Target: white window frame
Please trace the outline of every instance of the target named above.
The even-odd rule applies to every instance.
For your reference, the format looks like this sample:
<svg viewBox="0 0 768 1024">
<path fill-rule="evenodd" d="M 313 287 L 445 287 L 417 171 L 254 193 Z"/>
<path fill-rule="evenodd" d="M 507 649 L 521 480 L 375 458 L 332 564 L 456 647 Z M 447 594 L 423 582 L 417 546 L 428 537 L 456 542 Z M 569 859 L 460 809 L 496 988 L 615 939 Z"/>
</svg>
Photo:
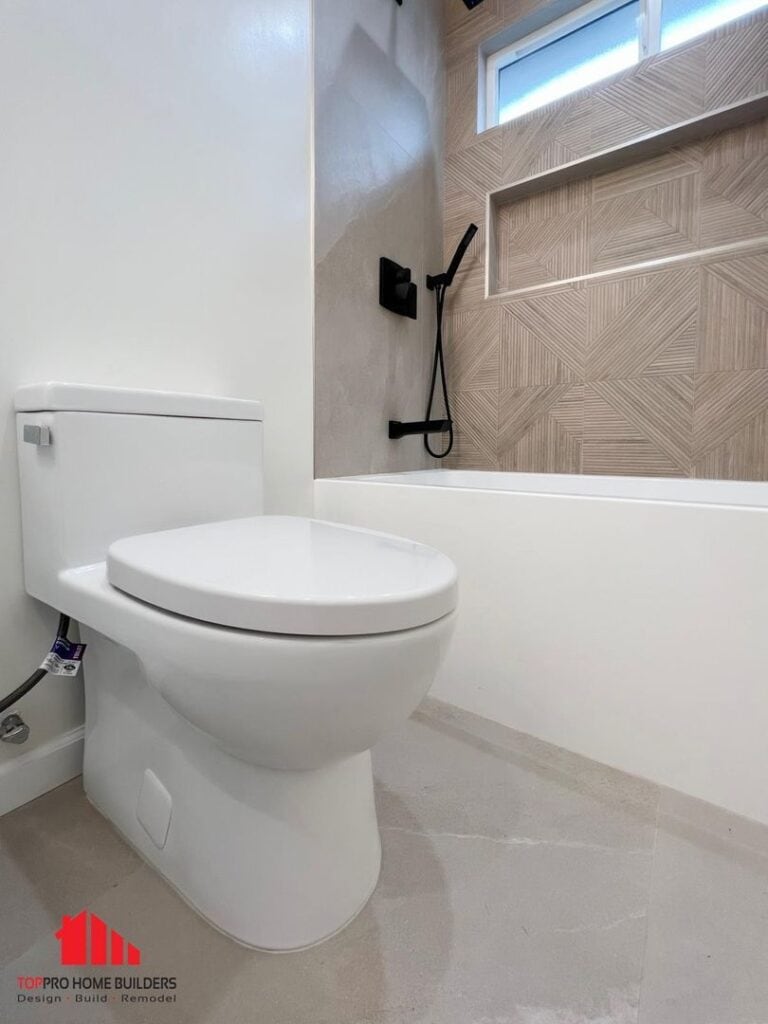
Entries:
<svg viewBox="0 0 768 1024">
<path fill-rule="evenodd" d="M 503 68 L 516 61 L 626 5 L 631 0 L 590 0 L 564 16 L 498 50 L 488 54 L 485 59 L 485 122 L 480 129 L 499 126 L 498 87 L 500 73 Z M 661 16 L 662 0 L 640 0 L 640 13 L 638 17 L 639 61 L 660 52 L 661 38 Z"/>
</svg>

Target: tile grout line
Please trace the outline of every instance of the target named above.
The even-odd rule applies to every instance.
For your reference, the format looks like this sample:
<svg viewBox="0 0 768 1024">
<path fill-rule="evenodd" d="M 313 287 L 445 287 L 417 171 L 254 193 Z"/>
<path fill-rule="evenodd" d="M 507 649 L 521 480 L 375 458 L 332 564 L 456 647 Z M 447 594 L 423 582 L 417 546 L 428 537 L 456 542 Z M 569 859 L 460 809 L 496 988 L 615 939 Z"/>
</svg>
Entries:
<svg viewBox="0 0 768 1024">
<path fill-rule="evenodd" d="M 623 848 L 590 843 L 576 840 L 538 839 L 527 837 L 497 837 L 474 833 L 430 832 L 398 826 L 388 826 L 382 825 L 379 832 L 392 832 L 420 838 L 435 839 L 449 839 L 463 841 L 478 841 L 511 847 L 534 847 L 547 846 L 555 848 L 593 851 L 632 856 L 645 855 L 649 852 L 641 848 Z"/>
<path fill-rule="evenodd" d="M 646 913 L 645 920 L 645 934 L 643 946 L 638 994 L 638 1003 L 636 1024 L 642 1024 L 643 1010 L 643 992 L 648 953 L 649 939 L 651 920 L 651 909 L 658 849 L 659 827 L 661 808 L 662 792 L 659 788 L 656 805 L 655 824 L 651 858 L 650 872 L 648 881 Z"/>
</svg>

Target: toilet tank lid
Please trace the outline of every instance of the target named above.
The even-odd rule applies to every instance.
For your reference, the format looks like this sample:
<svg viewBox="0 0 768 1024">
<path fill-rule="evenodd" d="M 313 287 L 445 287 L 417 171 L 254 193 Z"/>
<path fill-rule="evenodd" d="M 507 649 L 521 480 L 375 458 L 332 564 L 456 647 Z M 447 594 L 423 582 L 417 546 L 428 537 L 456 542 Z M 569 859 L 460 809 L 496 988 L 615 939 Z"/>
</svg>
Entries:
<svg viewBox="0 0 768 1024">
<path fill-rule="evenodd" d="M 264 409 L 259 401 L 170 391 L 122 388 L 53 381 L 20 386 L 15 393 L 15 408 L 18 412 L 68 411 L 222 419 L 262 421 Z"/>
</svg>

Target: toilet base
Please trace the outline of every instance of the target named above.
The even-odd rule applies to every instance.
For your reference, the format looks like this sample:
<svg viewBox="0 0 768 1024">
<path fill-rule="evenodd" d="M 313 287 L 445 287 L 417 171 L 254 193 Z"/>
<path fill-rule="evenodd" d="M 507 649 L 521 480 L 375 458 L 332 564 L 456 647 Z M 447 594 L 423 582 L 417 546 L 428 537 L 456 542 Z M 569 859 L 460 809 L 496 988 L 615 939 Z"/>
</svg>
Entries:
<svg viewBox="0 0 768 1024">
<path fill-rule="evenodd" d="M 179 717 L 145 680 L 134 654 L 86 628 L 82 637 L 89 645 L 86 678 L 86 721 L 84 780 L 87 797 L 149 864 L 153 866 L 200 915 L 239 944 L 274 952 L 306 948 L 334 935 L 359 913 L 375 888 L 380 868 L 381 849 L 374 804 L 370 754 L 365 752 L 313 771 L 279 771 L 255 766 L 227 755 L 207 736 Z"/>
</svg>

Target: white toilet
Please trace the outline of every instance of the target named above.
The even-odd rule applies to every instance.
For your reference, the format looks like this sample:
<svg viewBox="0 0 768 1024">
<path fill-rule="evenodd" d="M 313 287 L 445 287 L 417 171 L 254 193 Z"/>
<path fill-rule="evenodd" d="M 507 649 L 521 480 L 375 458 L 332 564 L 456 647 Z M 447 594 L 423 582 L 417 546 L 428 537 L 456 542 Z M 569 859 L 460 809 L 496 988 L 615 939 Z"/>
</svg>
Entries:
<svg viewBox="0 0 768 1024">
<path fill-rule="evenodd" d="M 31 595 L 78 620 L 87 650 L 84 786 L 91 801 L 201 915 L 240 943 L 268 950 L 294 950 L 320 941 L 342 928 L 364 905 L 377 883 L 380 861 L 369 749 L 387 730 L 403 722 L 427 692 L 449 641 L 456 601 L 456 569 L 448 558 L 429 547 L 387 535 L 301 518 L 263 515 L 262 410 L 254 401 L 54 383 L 22 387 L 16 395 L 26 586 Z"/>
</svg>

